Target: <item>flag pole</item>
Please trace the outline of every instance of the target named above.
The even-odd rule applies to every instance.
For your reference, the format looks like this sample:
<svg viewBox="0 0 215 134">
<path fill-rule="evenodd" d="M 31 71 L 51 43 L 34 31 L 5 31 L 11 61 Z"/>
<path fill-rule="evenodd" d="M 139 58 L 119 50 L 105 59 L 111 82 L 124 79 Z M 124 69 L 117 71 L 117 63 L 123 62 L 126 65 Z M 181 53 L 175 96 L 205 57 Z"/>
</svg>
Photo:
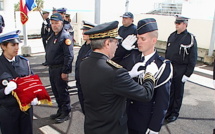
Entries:
<svg viewBox="0 0 215 134">
<path fill-rule="evenodd" d="M 23 24 L 23 46 L 21 48 L 21 54 L 26 57 L 29 56 L 30 56 L 31 52 L 31 47 L 32 46 L 28 45 L 27 41 L 28 39 L 26 27 L 26 24 Z"/>
</svg>

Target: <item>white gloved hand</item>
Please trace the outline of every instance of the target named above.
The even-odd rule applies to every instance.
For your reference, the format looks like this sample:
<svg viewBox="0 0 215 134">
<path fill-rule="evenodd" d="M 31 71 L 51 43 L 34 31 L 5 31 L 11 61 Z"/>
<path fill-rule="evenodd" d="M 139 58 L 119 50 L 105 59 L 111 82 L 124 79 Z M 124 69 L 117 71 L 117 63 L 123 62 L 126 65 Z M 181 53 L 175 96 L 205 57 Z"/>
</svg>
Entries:
<svg viewBox="0 0 215 134">
<path fill-rule="evenodd" d="M 33 106 L 38 104 L 39 102 L 37 98 L 35 98 L 31 101 L 31 105 L 33 105 Z"/>
<path fill-rule="evenodd" d="M 137 63 L 133 66 L 131 71 L 128 72 L 131 77 L 132 78 L 136 77 L 142 73 L 145 71 L 143 70 L 138 71 L 138 69 L 140 66 L 144 66 L 146 64 L 142 62 L 139 62 Z"/>
<path fill-rule="evenodd" d="M 158 132 L 156 132 L 152 130 L 151 130 L 148 128 L 146 132 L 146 134 L 158 134 Z"/>
<path fill-rule="evenodd" d="M 146 68 L 146 69 L 145 73 L 149 73 L 148 72 L 152 74 L 154 76 L 158 70 L 158 69 L 157 65 L 153 62 L 149 64 Z"/>
<path fill-rule="evenodd" d="M 185 75 L 184 74 L 181 81 L 184 82 L 185 82 L 190 78 Z"/>
<path fill-rule="evenodd" d="M 122 42 L 122 46 L 127 50 L 131 50 L 136 46 L 133 45 L 136 41 L 137 40 L 136 35 L 128 35 Z"/>
<path fill-rule="evenodd" d="M 215 89 L 215 80 L 213 80 L 213 83 Z"/>
<path fill-rule="evenodd" d="M 46 26 L 48 24 L 46 20 L 43 21 L 43 22 Z"/>
<path fill-rule="evenodd" d="M 13 81 L 10 81 L 7 85 L 4 90 L 5 95 L 7 95 L 11 93 L 11 92 L 17 88 L 17 84 Z"/>
</svg>

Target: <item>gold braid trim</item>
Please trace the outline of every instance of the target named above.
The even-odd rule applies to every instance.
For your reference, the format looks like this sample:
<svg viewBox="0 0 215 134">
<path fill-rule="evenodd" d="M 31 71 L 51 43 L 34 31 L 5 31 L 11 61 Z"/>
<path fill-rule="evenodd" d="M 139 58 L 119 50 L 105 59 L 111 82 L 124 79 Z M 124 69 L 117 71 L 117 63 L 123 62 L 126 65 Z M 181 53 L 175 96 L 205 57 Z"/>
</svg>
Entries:
<svg viewBox="0 0 215 134">
<path fill-rule="evenodd" d="M 30 104 L 26 105 L 27 106 L 22 106 L 21 102 L 20 102 L 19 98 L 16 93 L 17 92 L 12 91 L 12 94 L 16 99 L 19 105 L 21 111 L 26 111 L 31 107 Z"/>
<path fill-rule="evenodd" d="M 146 73 L 143 79 L 143 81 L 147 79 L 151 79 L 153 82 L 154 83 L 155 83 L 155 79 L 153 75 L 152 74 L 148 72 L 149 73 Z"/>
<path fill-rule="evenodd" d="M 118 36 L 118 32 L 116 27 L 115 29 L 110 30 L 105 32 L 93 34 L 89 35 L 90 39 L 93 39 L 91 40 L 95 39 L 99 39 L 110 38 L 114 38 Z"/>
<path fill-rule="evenodd" d="M 84 27 L 93 28 L 93 26 L 87 25 L 83 25 Z"/>
</svg>

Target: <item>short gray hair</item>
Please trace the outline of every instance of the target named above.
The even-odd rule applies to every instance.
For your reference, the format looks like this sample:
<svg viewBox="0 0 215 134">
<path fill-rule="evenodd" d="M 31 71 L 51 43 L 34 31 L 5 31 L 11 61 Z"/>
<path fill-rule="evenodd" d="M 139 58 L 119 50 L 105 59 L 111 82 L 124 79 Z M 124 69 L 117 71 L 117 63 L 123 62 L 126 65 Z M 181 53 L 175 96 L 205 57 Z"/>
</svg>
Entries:
<svg viewBox="0 0 215 134">
<path fill-rule="evenodd" d="M 106 38 L 108 39 L 103 39 L 91 40 L 91 46 L 92 50 L 98 49 L 102 49 L 104 46 L 106 40 L 110 40 L 111 43 L 113 40 L 112 38 Z"/>
</svg>

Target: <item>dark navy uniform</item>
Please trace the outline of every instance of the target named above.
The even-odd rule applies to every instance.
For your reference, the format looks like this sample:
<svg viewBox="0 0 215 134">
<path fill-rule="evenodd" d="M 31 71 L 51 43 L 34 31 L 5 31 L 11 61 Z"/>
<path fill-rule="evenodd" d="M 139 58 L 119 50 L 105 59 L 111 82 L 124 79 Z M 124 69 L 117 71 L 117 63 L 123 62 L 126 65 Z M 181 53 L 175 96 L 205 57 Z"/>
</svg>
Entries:
<svg viewBox="0 0 215 134">
<path fill-rule="evenodd" d="M 177 31 L 173 32 L 169 37 L 167 43 L 166 51 L 165 54 L 165 58 L 169 59 L 172 63 L 174 72 L 173 73 L 173 78 L 171 88 L 171 95 L 170 104 L 167 115 L 173 115 L 177 117 L 179 116 L 179 111 L 182 104 L 182 102 L 184 91 L 184 82 L 182 82 L 182 78 L 184 74 L 185 76 L 190 77 L 194 70 L 195 64 L 196 66 L 197 56 L 197 43 L 194 36 L 186 30 L 185 31 L 177 35 Z"/>
<path fill-rule="evenodd" d="M 92 50 L 90 44 L 91 43 L 87 44 L 87 40 L 81 47 L 78 54 L 75 67 L 75 74 L 76 86 L 78 90 L 78 95 L 80 103 L 82 110 L 83 113 L 85 113 L 84 110 L 84 99 L 80 83 L 79 72 L 80 63 L 91 54 Z M 96 25 L 86 21 L 83 21 L 83 28 L 82 26 L 81 30 L 85 30 L 86 31 L 94 27 Z"/>
<path fill-rule="evenodd" d="M 85 119 L 84 129 L 86 134 L 127 134 L 127 125 L 126 104 L 126 97 L 141 101 L 149 101 L 153 95 L 154 79 L 150 74 L 147 74 L 142 85 L 139 84 L 132 80 L 127 71 L 119 65 L 112 61 L 104 54 L 100 50 L 100 46 L 96 47 L 94 52 L 92 52 L 90 56 L 83 61 L 80 66 L 80 80 L 83 92 L 84 97 Z M 101 24 L 84 33 L 90 35 L 90 39 L 94 40 L 107 39 L 112 38 L 112 39 L 117 37 L 117 31 L 118 21 Z M 92 40 L 92 46 L 94 45 Z M 96 52 L 96 50 L 99 51 L 101 52 Z"/>
<path fill-rule="evenodd" d="M 73 47 L 72 38 L 69 33 L 62 29 L 56 36 L 53 32 L 50 37 L 47 41 L 47 45 L 46 50 L 47 50 L 46 55 L 47 63 L 49 67 L 49 73 L 50 81 L 53 93 L 54 93 L 58 106 L 58 113 L 60 113 L 68 115 L 71 109 L 70 103 L 70 99 L 67 87 L 67 81 L 64 81 L 61 77 L 61 73 L 67 74 L 71 73 L 72 68 L 73 54 Z M 51 16 L 55 16 L 59 17 L 58 14 L 54 14 Z"/>
<path fill-rule="evenodd" d="M 50 20 L 48 17 L 45 21 L 48 23 L 46 25 L 44 22 L 42 23 L 41 34 L 42 40 L 44 47 L 45 50 L 47 43 L 48 42 L 46 42 L 48 38 L 52 32 L 51 27 Z"/>
<path fill-rule="evenodd" d="M 13 94 L 5 95 L 4 92 L 4 88 L 7 86 L 3 84 L 5 80 L 8 81 L 17 77 L 23 77 L 31 74 L 31 70 L 28 63 L 28 60 L 20 56 L 16 56 L 13 65 L 5 58 L 3 54 L 0 57 L 0 65 L 1 63 L 0 70 L 0 119 L 0 123 L 2 134 L 33 134 L 32 129 L 33 113 L 33 109 L 31 108 L 24 112 L 20 110 L 19 105 L 16 100 L 14 96 L 11 95 Z"/>
<path fill-rule="evenodd" d="M 137 29 L 136 25 L 132 24 L 127 27 L 123 26 L 124 25 L 120 26 L 120 27 L 118 31 L 119 36 L 123 38 L 121 39 L 123 40 L 129 35 L 137 35 Z M 119 51 L 122 49 L 117 49 L 115 54 L 115 58 L 114 56 L 113 60 L 119 62 L 117 61 L 121 61 L 121 59 L 118 59 L 116 58 L 121 56 L 118 56 L 118 53 L 123 53 Z M 122 17 L 126 17 L 133 18 L 133 14 L 129 12 L 125 12 L 127 13 L 124 13 Z M 122 47 L 121 42 L 120 42 L 118 47 Z M 135 41 L 134 45 L 137 46 L 137 44 Z"/>
<path fill-rule="evenodd" d="M 156 132 L 159 132 L 161 128 L 165 118 L 166 113 L 168 108 L 170 95 L 170 84 L 171 84 L 170 80 L 172 76 L 172 68 L 171 64 L 169 60 L 165 60 L 163 57 L 159 56 L 157 52 L 154 52 L 150 58 L 146 61 L 143 61 L 145 62 L 145 66 L 144 67 L 140 67 L 139 70 L 145 70 L 148 65 L 152 62 L 153 62 L 157 65 L 158 69 L 159 69 L 157 74 L 160 74 L 156 76 L 155 75 L 156 81 L 154 95 L 151 101 L 149 102 L 141 102 L 130 99 L 127 100 L 127 104 L 128 124 L 129 134 L 145 134 L 148 128 Z M 134 49 L 130 51 L 128 51 L 122 47 L 119 47 L 121 53 L 117 55 L 121 57 L 116 58 L 119 59 L 123 59 L 118 63 L 121 65 L 129 71 L 130 71 L 135 64 L 139 62 L 143 62 L 142 52 L 141 53 L 138 49 Z M 150 18 L 148 19 L 144 19 L 139 21 L 138 24 L 139 30 L 137 31 L 139 35 L 152 31 L 157 30 L 157 25 L 155 20 Z M 133 78 L 137 83 L 141 83 L 138 77 Z"/>
</svg>

